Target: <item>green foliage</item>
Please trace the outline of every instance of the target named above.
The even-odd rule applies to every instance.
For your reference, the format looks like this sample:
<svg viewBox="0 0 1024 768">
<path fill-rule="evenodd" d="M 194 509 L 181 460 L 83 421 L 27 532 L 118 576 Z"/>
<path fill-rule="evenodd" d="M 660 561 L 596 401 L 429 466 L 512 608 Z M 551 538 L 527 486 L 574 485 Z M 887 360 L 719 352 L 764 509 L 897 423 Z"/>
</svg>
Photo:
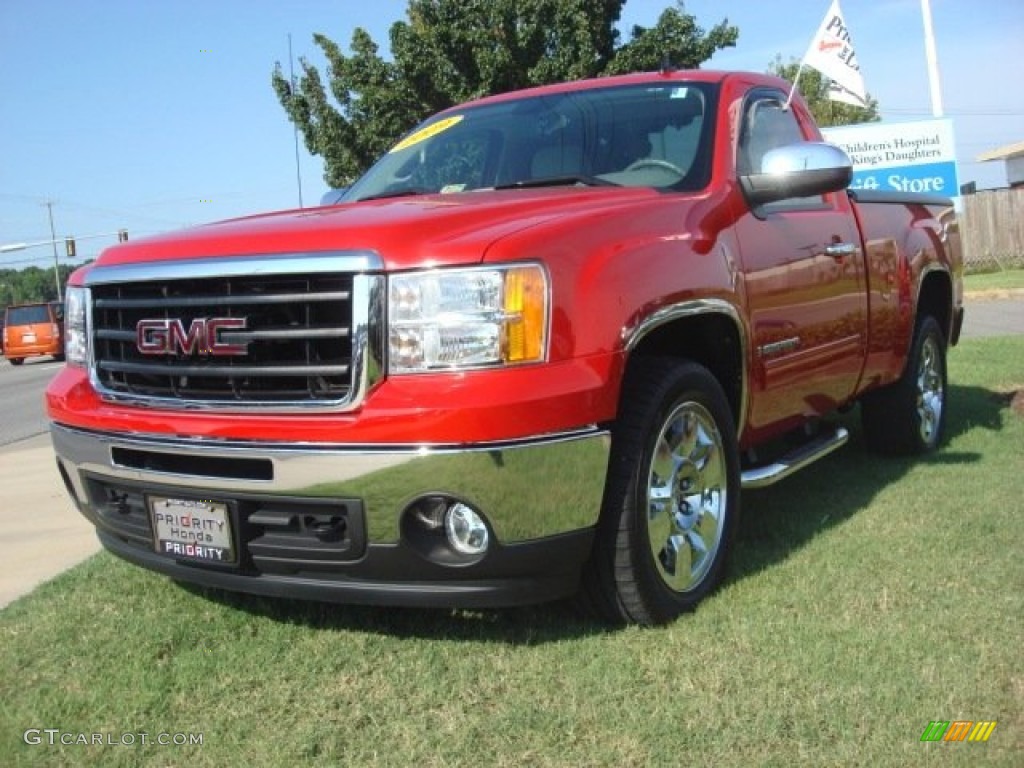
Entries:
<svg viewBox="0 0 1024 768">
<path fill-rule="evenodd" d="M 737 27 L 729 25 L 727 18 L 707 32 L 697 26 L 695 17 L 683 12 L 681 3 L 678 8 L 669 8 L 662 12 L 654 28 L 633 26 L 630 41 L 619 49 L 603 74 L 621 74 L 630 72 L 655 70 L 667 60 L 672 66 L 682 69 L 696 69 L 705 61 L 711 58 L 718 49 L 735 46 L 739 33 Z"/>
<path fill-rule="evenodd" d="M 391 61 L 384 58 L 368 33 L 359 27 L 354 31 L 347 56 L 338 44 L 319 33 L 312 38 L 328 60 L 326 84 L 317 67 L 301 57 L 301 75 L 292 84 L 277 63 L 272 74 L 272 85 L 290 120 L 300 128 L 308 151 L 325 159 L 325 182 L 335 188 L 352 182 L 409 129 L 431 114 L 467 100 L 525 87 L 609 74 L 656 69 L 666 60 L 679 67 L 697 67 L 718 49 L 734 45 L 739 31 L 724 20 L 706 34 L 680 4 L 664 10 L 653 28 L 634 26 L 628 42 L 621 44 L 617 25 L 625 0 L 409 0 L 406 20 L 394 23 L 390 30 Z"/>
<path fill-rule="evenodd" d="M 806 66 L 800 74 L 798 89 L 820 127 L 826 127 L 879 121 L 878 102 L 868 95 L 868 107 L 862 108 L 830 100 L 828 96 L 830 79 L 814 69 Z M 785 64 L 778 55 L 768 71 L 793 83 L 799 69 L 799 61 L 793 60 Z"/>
<path fill-rule="evenodd" d="M 0 308 L 15 304 L 57 300 L 57 290 L 53 268 L 41 268 L 32 266 L 20 270 L 0 269 Z M 71 273 L 81 265 L 60 264 L 59 269 L 62 291 Z"/>
</svg>

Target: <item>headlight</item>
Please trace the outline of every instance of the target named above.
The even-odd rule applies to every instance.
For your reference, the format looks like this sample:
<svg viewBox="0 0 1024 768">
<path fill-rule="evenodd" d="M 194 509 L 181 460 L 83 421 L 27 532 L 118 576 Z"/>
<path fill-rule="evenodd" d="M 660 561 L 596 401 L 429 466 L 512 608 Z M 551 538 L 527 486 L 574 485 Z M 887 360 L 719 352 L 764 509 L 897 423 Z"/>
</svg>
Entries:
<svg viewBox="0 0 1024 768">
<path fill-rule="evenodd" d="M 444 369 L 481 367 L 544 361 L 546 355 L 549 291 L 546 274 L 539 265 L 428 271 L 396 275 L 389 278 L 389 372 L 404 373 Z"/>
<path fill-rule="evenodd" d="M 83 367 L 88 363 L 88 335 L 86 325 L 86 309 L 88 301 L 88 292 L 86 288 L 73 286 L 68 286 L 66 290 L 65 303 L 65 358 L 68 365 Z"/>
</svg>

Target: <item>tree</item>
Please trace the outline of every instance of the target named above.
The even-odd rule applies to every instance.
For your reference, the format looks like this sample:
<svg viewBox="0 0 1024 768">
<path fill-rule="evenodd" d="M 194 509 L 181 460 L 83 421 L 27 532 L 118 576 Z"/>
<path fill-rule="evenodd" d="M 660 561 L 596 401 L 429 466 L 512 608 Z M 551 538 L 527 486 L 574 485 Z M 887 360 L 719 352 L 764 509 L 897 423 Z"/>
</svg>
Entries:
<svg viewBox="0 0 1024 768">
<path fill-rule="evenodd" d="M 830 79 L 813 68 L 805 67 L 800 74 L 798 89 L 820 127 L 836 126 L 879 121 L 878 102 L 869 95 L 866 109 L 830 100 L 828 96 Z M 792 83 L 796 77 L 799 67 L 799 61 L 793 60 L 785 64 L 778 55 L 768 71 L 785 79 Z"/>
<path fill-rule="evenodd" d="M 6 305 L 56 300 L 57 296 L 53 267 L 41 268 L 32 265 L 19 270 L 9 269 L 0 269 L 0 313 Z M 70 274 L 81 265 L 60 264 L 58 270 L 62 286 L 66 286 Z"/>
<path fill-rule="evenodd" d="M 320 33 L 312 38 L 328 60 L 326 87 L 317 67 L 300 57 L 302 74 L 294 84 L 285 77 L 279 62 L 272 72 L 272 85 L 289 118 L 301 130 L 308 151 L 325 159 L 325 182 L 333 188 L 351 183 L 403 134 L 428 115 L 467 100 L 519 88 L 581 78 L 658 68 L 666 60 L 679 67 L 696 67 L 721 48 L 735 45 L 739 30 L 724 20 L 706 33 L 680 3 L 663 11 L 654 27 L 633 26 L 628 42 L 620 45 L 620 34 L 616 27 L 625 0 L 409 0 L 406 21 L 396 22 L 390 29 L 391 60 L 384 59 L 369 34 L 361 28 L 355 29 L 347 56 L 336 43 Z"/>
</svg>

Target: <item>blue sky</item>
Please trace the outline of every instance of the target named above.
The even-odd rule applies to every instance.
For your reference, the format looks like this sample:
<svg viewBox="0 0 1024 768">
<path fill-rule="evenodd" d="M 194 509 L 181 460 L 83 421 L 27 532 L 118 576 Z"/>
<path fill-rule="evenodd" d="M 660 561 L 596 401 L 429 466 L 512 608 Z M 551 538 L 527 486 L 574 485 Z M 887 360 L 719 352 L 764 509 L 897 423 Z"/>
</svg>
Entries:
<svg viewBox="0 0 1024 768">
<path fill-rule="evenodd" d="M 407 0 L 0 0 L 0 245 L 50 239 L 45 200 L 52 200 L 57 237 L 75 235 L 80 258 L 90 258 L 116 240 L 115 231 L 126 227 L 132 237 L 254 212 L 297 206 L 298 198 L 292 129 L 269 84 L 275 60 L 287 65 L 289 32 L 296 58 L 304 55 L 323 67 L 311 34 L 320 31 L 346 47 L 355 26 L 365 27 L 386 53 L 389 25 L 404 17 Z M 1024 34 L 1024 3 L 1020 0 L 931 0 L 946 115 L 954 119 L 961 182 L 976 181 L 981 189 L 1006 185 L 1002 163 L 974 163 L 981 152 L 1024 140 L 1024 69 L 1019 50 Z M 919 0 L 841 0 L 867 87 L 887 120 L 902 121 L 932 117 Z M 830 0 L 687 0 L 685 7 L 706 29 L 726 17 L 740 28 L 738 47 L 720 52 L 706 67 L 763 71 L 778 53 L 787 59 L 801 57 L 828 8 Z M 625 34 L 633 24 L 651 25 L 672 0 L 627 0 L 620 28 Z M 324 192 L 321 161 L 300 148 L 303 195 L 307 206 Z M 0 254 L 0 267 L 53 264 L 49 246 Z"/>
</svg>

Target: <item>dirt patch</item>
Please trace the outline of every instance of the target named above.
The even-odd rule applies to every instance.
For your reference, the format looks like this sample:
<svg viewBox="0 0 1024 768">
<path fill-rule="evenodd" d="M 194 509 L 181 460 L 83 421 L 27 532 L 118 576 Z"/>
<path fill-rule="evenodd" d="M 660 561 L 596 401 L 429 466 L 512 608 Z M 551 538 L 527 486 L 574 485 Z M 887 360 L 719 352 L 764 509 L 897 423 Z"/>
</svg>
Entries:
<svg viewBox="0 0 1024 768">
<path fill-rule="evenodd" d="M 1017 416 L 1024 417 L 1024 389 L 1017 389 L 1007 392 L 999 392 L 996 396 L 1001 405 L 1009 406 L 1012 412 Z"/>
</svg>

